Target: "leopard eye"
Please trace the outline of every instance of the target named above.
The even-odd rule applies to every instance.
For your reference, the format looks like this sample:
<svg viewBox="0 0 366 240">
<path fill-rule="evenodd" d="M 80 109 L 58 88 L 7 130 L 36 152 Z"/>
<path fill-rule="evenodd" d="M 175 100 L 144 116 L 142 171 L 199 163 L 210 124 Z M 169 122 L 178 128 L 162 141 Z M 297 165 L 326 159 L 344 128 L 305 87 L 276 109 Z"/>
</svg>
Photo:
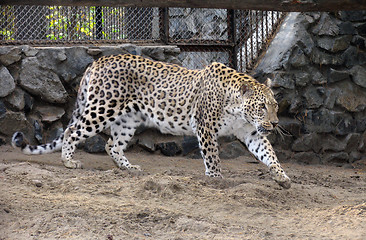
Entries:
<svg viewBox="0 0 366 240">
<path fill-rule="evenodd" d="M 260 103 L 260 108 L 266 110 L 267 110 L 266 106 L 263 102 L 261 105 Z"/>
</svg>

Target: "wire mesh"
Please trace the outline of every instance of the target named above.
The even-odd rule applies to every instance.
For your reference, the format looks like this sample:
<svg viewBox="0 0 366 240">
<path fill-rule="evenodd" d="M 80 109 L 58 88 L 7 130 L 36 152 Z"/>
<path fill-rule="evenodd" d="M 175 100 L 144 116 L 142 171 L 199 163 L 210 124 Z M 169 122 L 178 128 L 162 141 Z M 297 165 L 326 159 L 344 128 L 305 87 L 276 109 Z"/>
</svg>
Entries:
<svg viewBox="0 0 366 240">
<path fill-rule="evenodd" d="M 238 64 L 237 66 L 238 70 L 243 72 L 251 70 L 255 65 L 258 59 L 261 55 L 263 51 L 267 48 L 278 26 L 285 15 L 285 14 L 280 12 L 266 11 L 235 11 L 236 27 L 236 45 L 238 46 L 237 57 Z"/>
<path fill-rule="evenodd" d="M 227 13 L 227 9 L 208 9 L 186 8 L 169 8 L 169 41 L 176 42 L 192 42 L 219 41 L 228 41 Z"/>
<path fill-rule="evenodd" d="M 91 7 L 69 6 L 6 6 L 0 5 L 0 45 L 19 44 L 40 45 L 63 44 L 90 44 L 135 42 L 142 43 L 158 43 L 178 45 L 182 52 L 179 57 L 184 66 L 194 69 L 203 67 L 214 61 L 222 62 L 242 72 L 251 70 L 268 44 L 280 21 L 285 15 L 279 12 L 239 10 L 183 8 L 147 8 L 125 7 Z"/>
<path fill-rule="evenodd" d="M 184 66 L 190 69 L 201 69 L 213 62 L 220 62 L 230 67 L 234 67 L 230 59 L 230 50 L 222 47 L 213 48 L 205 47 L 201 47 L 181 46 L 181 52 L 178 58 L 182 64 Z"/>
<path fill-rule="evenodd" d="M 159 31 L 157 27 L 153 28 L 154 20 L 158 26 L 159 17 L 158 8 L 109 7 L 50 6 L 0 6 L 0 39 L 2 43 L 15 44 L 29 43 L 34 44 L 55 44 L 69 42 L 91 42 L 99 40 L 104 40 L 107 42 L 118 42 L 122 40 L 153 40 L 159 38 Z"/>
</svg>

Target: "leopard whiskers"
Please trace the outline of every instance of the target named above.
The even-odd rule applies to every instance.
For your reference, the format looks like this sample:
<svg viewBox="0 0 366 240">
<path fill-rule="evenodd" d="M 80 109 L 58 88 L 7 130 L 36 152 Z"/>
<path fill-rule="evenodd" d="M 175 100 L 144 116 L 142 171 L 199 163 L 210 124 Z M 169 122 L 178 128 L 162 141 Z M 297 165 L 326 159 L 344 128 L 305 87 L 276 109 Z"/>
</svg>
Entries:
<svg viewBox="0 0 366 240">
<path fill-rule="evenodd" d="M 290 137 L 293 136 L 291 133 L 282 126 L 281 125 L 277 125 L 274 129 L 275 133 L 280 135 L 283 141 L 285 136 L 289 137 L 290 135 Z"/>
</svg>

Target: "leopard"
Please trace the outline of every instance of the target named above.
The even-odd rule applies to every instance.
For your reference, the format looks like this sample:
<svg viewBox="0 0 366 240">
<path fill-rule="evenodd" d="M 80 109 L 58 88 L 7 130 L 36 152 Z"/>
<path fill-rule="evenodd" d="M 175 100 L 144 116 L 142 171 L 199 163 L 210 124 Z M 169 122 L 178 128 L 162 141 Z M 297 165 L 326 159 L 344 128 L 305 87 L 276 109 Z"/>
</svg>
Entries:
<svg viewBox="0 0 366 240">
<path fill-rule="evenodd" d="M 12 138 L 12 146 L 19 149 L 25 154 L 43 154 L 61 150 L 61 157 L 64 166 L 71 169 L 82 168 L 81 162 L 73 158 L 78 143 L 82 142 L 106 129 L 110 129 L 110 136 L 105 146 L 105 150 L 119 168 L 133 170 L 141 170 L 140 166 L 131 164 L 125 155 L 125 151 L 137 128 L 142 125 L 159 129 L 162 133 L 175 135 L 196 136 L 205 167 L 205 175 L 212 177 L 222 177 L 218 138 L 221 136 L 234 135 L 258 160 L 266 165 L 273 180 L 286 189 L 290 188 L 291 181 L 280 164 L 273 148 L 267 137 L 278 126 L 279 120 L 277 115 L 278 105 L 271 87 L 271 80 L 267 79 L 263 84 L 247 74 L 239 72 L 219 62 L 214 62 L 201 69 L 192 70 L 176 64 L 160 62 L 136 55 L 128 54 L 101 57 L 93 62 L 85 71 L 81 79 L 72 116 L 67 126 L 62 134 L 49 143 L 40 145 L 30 145 L 22 132 L 15 132 Z"/>
</svg>

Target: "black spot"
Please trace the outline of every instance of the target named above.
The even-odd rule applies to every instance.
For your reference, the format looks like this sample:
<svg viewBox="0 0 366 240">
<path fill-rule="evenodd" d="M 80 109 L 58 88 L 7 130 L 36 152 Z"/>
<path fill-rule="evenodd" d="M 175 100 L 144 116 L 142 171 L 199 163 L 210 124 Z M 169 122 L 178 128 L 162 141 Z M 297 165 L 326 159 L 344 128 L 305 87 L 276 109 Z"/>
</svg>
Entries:
<svg viewBox="0 0 366 240">
<path fill-rule="evenodd" d="M 107 117 L 112 117 L 114 114 L 114 110 L 110 109 L 107 111 Z"/>
<path fill-rule="evenodd" d="M 109 108 L 113 108 L 116 107 L 117 103 L 117 101 L 113 99 L 113 101 L 112 99 L 108 105 Z"/>
<path fill-rule="evenodd" d="M 250 134 L 253 136 L 257 134 L 257 131 L 254 131 Z"/>
<path fill-rule="evenodd" d="M 97 110 L 99 110 L 99 114 L 104 114 L 105 110 L 105 108 L 103 107 L 101 107 Z"/>
<path fill-rule="evenodd" d="M 133 107 L 136 112 L 140 111 L 139 106 L 135 103 L 134 102 Z"/>
</svg>

